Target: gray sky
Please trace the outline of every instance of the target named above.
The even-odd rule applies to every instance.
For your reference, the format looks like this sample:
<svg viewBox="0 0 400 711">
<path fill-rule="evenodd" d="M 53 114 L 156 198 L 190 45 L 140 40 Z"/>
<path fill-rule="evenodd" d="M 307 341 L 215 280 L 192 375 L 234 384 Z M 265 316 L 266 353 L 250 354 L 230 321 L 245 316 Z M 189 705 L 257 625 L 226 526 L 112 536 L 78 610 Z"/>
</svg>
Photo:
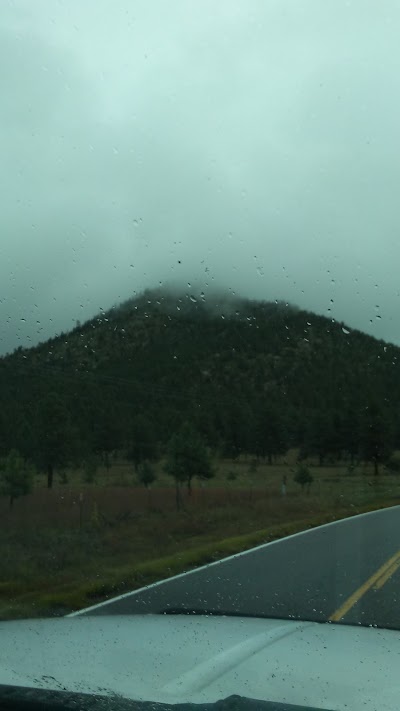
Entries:
<svg viewBox="0 0 400 711">
<path fill-rule="evenodd" d="M 400 3 L 396 0 L 172 0 L 17 0 L 3 1 L 0 16 L 0 139 L 1 143 L 0 352 L 39 341 L 129 297 L 147 287 L 168 283 L 206 292 L 214 286 L 249 297 L 287 300 L 400 344 L 400 140 Z"/>
</svg>

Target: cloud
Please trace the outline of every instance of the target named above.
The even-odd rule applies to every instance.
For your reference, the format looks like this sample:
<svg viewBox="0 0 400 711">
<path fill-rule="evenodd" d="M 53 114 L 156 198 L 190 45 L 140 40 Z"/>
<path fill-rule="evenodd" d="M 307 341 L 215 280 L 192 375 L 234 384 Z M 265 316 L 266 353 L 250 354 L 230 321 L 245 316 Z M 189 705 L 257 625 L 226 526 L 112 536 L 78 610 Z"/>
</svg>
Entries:
<svg viewBox="0 0 400 711">
<path fill-rule="evenodd" d="M 259 298 L 288 300 L 391 340 L 399 340 L 396 327 L 398 299 L 397 268 L 399 257 L 397 190 L 400 169 L 395 157 L 399 120 L 397 40 L 400 10 L 396 2 L 311 2 L 226 0 L 167 4 L 147 2 L 62 2 L 49 6 L 47 0 L 19 0 L 5 7 L 0 23 L 0 62 L 8 70 L 0 75 L 2 156 L 0 179 L 2 194 L 0 265 L 0 351 L 48 337 L 139 291 L 168 281 L 188 290 L 191 284 Z"/>
</svg>

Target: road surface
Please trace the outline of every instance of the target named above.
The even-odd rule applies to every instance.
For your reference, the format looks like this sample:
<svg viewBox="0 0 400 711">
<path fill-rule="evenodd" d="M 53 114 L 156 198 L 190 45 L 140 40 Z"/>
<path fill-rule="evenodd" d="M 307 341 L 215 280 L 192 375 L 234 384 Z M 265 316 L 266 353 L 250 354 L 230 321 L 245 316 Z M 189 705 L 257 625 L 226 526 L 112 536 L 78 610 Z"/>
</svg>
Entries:
<svg viewBox="0 0 400 711">
<path fill-rule="evenodd" d="M 319 621 L 335 621 L 400 629 L 400 527 L 400 506 L 359 516 L 321 527 L 252 549 L 243 553 L 97 605 L 83 612 L 89 615 L 158 613 L 180 611 L 203 611 Z"/>
</svg>

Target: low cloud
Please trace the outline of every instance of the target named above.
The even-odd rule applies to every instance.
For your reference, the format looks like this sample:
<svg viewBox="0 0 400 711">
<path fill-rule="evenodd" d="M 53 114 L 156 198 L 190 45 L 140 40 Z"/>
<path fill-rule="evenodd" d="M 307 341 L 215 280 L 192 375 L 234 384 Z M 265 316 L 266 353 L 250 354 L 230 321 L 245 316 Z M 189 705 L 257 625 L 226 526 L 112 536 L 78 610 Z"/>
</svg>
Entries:
<svg viewBox="0 0 400 711">
<path fill-rule="evenodd" d="M 42 340 L 146 289 L 172 283 L 184 292 L 193 288 L 257 298 L 288 301 L 348 323 L 383 338 L 398 342 L 397 315 L 399 300 L 397 265 L 400 260 L 397 196 L 400 169 L 395 154 L 400 117 L 397 47 L 400 7 L 391 1 L 377 8 L 374 3 L 308 2 L 305 8 L 291 2 L 175 2 L 173 6 L 147 2 L 71 2 L 48 5 L 47 1 L 18 0 L 5 8 L 0 21 L 0 60 L 7 70 L 0 76 L 2 156 L 0 175 L 2 195 L 0 263 L 0 352 Z"/>
</svg>

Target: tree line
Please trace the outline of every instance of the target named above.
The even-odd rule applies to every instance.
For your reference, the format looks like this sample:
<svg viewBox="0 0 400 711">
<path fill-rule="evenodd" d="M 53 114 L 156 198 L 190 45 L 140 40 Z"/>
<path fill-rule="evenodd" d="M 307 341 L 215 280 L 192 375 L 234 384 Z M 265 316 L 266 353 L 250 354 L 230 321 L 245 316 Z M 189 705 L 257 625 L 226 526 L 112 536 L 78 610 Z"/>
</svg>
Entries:
<svg viewBox="0 0 400 711">
<path fill-rule="evenodd" d="M 400 349 L 321 317 L 283 305 L 237 301 L 227 315 L 185 301 L 185 308 L 175 314 L 170 301 L 165 309 L 161 300 L 142 299 L 103 315 L 30 350 L 21 349 L 0 360 L 0 391 L 3 399 L 0 415 L 0 453 L 3 463 L 10 457 L 9 470 L 16 467 L 16 457 L 46 476 L 48 488 L 52 488 L 55 475 L 69 466 L 82 465 L 89 480 L 98 459 L 108 466 L 115 451 L 126 457 L 146 480 L 151 476 L 151 463 L 162 457 L 171 476 L 181 485 L 186 476 L 189 490 L 193 476 L 211 477 L 210 454 L 235 458 L 245 455 L 271 463 L 295 446 L 302 461 L 315 457 L 320 465 L 335 461 L 370 462 L 378 476 L 383 463 L 390 462 L 393 450 L 400 448 L 400 379 L 398 369 Z"/>
</svg>

